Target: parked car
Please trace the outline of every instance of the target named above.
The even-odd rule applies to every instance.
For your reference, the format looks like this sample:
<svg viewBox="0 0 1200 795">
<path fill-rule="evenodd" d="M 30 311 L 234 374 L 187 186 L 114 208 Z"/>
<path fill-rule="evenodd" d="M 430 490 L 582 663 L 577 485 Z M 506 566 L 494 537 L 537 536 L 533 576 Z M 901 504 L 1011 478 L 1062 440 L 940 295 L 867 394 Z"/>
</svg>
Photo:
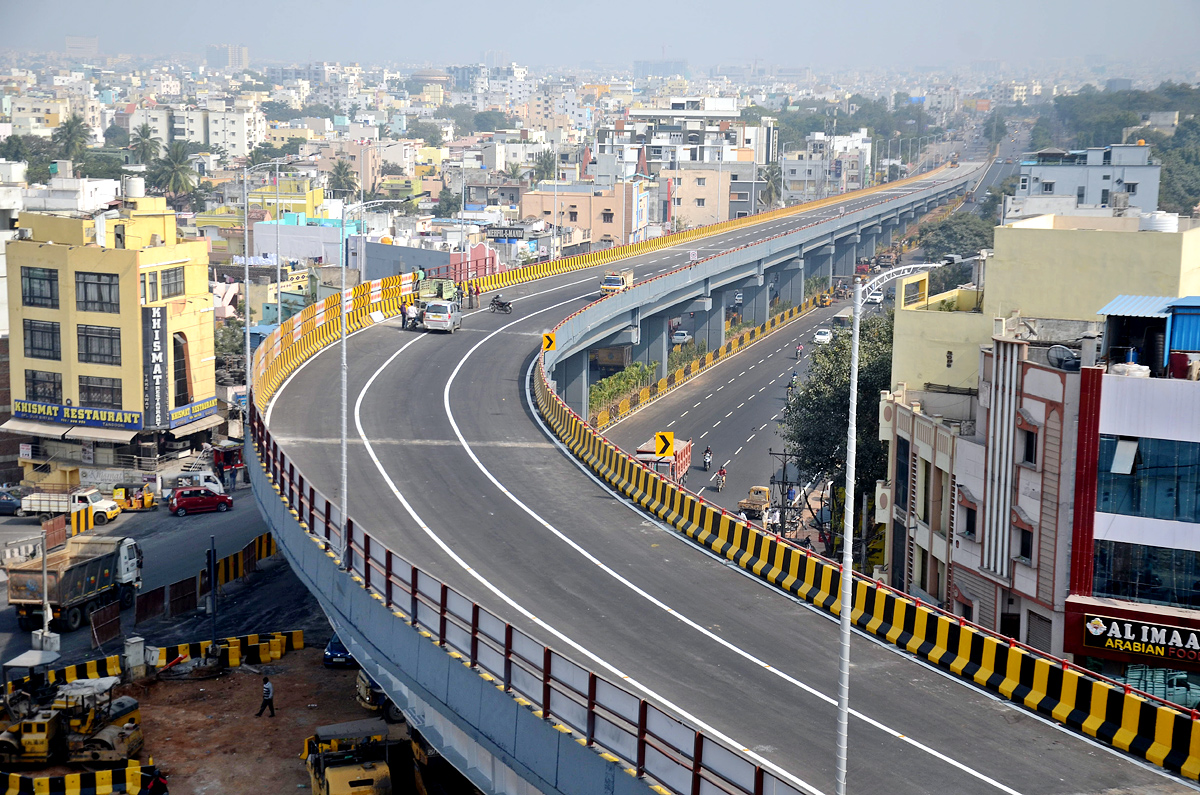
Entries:
<svg viewBox="0 0 1200 795">
<path fill-rule="evenodd" d="M 335 633 L 326 645 L 323 656 L 323 663 L 325 667 L 332 667 L 355 668 L 359 667 L 356 661 L 337 635 Z"/>
<path fill-rule="evenodd" d="M 833 339 L 833 333 L 831 329 L 825 328 L 820 328 L 813 334 L 813 342 L 816 344 L 823 345 L 831 343 Z"/>
<path fill-rule="evenodd" d="M 871 304 L 882 304 L 884 300 L 884 292 L 881 290 L 875 290 L 870 293 L 866 299 L 866 303 Z"/>
<path fill-rule="evenodd" d="M 233 500 L 228 494 L 220 494 L 208 488 L 181 488 L 175 490 L 172 494 L 168 504 L 169 511 L 178 516 L 183 516 L 189 513 L 195 513 L 209 511 L 225 512 L 233 507 Z"/>
<path fill-rule="evenodd" d="M 683 329 L 679 329 L 672 334 L 671 341 L 671 345 L 686 345 L 692 342 L 693 338 L 692 334 Z"/>
<path fill-rule="evenodd" d="M 437 301 L 430 301 L 426 304 L 423 315 L 423 322 L 426 330 L 442 330 L 451 333 L 462 326 L 462 317 L 461 308 L 458 302 L 454 301 L 439 300 Z"/>
<path fill-rule="evenodd" d="M 7 488 L 0 490 L 0 515 L 25 516 L 26 514 L 21 507 L 21 498 L 25 490 L 18 486 L 13 488 Z"/>
</svg>

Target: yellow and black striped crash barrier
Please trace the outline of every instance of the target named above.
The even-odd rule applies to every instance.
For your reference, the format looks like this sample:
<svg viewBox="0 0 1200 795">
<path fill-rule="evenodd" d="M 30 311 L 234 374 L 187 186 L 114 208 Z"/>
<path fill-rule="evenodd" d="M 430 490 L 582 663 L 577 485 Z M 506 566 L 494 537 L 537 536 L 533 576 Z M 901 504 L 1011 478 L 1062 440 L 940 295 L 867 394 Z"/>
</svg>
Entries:
<svg viewBox="0 0 1200 795">
<path fill-rule="evenodd" d="M 67 666 L 63 668 L 50 670 L 46 674 L 47 683 L 70 682 L 82 679 L 94 679 L 112 676 L 122 676 L 121 658 L 118 654 L 107 657 Z M 12 692 L 13 685 L 29 681 L 27 676 L 9 683 L 7 692 Z"/>
<path fill-rule="evenodd" d="M 257 664 L 268 663 L 279 659 L 288 652 L 302 649 L 304 645 L 302 629 L 282 632 L 255 634 L 218 640 L 221 661 L 228 666 L 236 667 L 244 663 Z M 164 647 L 160 647 L 155 667 L 161 668 L 180 657 L 186 660 L 203 658 L 212 644 L 212 640 L 207 640 Z"/>
<path fill-rule="evenodd" d="M 70 535 L 73 536 L 92 530 L 94 526 L 94 510 L 90 504 L 83 507 L 70 513 Z"/>
<path fill-rule="evenodd" d="M 864 578 L 854 581 L 851 619 L 855 626 L 1005 698 L 1089 736 L 1194 780 L 1200 779 L 1200 724 L 1186 711 L 1149 700 L 1006 641 Z M 784 541 L 736 518 L 639 464 L 578 417 L 555 395 L 540 367 L 534 381 L 538 410 L 574 455 L 621 493 L 682 534 L 769 583 L 839 616 L 841 567 Z"/>
<path fill-rule="evenodd" d="M 137 794 L 146 792 L 158 772 L 152 760 L 146 763 L 130 760 L 126 767 L 48 777 L 25 776 L 15 773 L 0 773 L 0 780 L 4 781 L 6 787 L 1 795 L 107 795 L 121 793 Z"/>
<path fill-rule="evenodd" d="M 245 553 L 245 548 L 222 558 L 217 561 L 217 581 L 220 586 L 246 576 L 249 568 Z M 255 562 L 276 555 L 279 551 L 276 543 L 269 532 L 260 535 L 253 540 Z"/>
</svg>

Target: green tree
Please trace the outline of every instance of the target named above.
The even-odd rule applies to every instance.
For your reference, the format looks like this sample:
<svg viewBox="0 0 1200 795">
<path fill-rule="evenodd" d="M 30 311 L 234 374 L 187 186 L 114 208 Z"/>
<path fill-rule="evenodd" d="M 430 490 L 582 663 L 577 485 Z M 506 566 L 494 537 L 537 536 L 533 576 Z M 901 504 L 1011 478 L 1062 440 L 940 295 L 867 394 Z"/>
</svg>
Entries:
<svg viewBox="0 0 1200 795">
<path fill-rule="evenodd" d="M 850 332 L 843 331 L 836 334 L 832 343 L 824 346 L 814 346 L 808 374 L 787 405 L 780 434 L 786 441 L 787 447 L 798 455 L 800 469 L 807 476 L 823 473 L 837 480 L 838 473 L 844 473 L 848 420 L 847 409 L 850 391 Z M 893 315 L 889 313 L 862 319 L 860 329 L 858 396 L 856 423 L 856 468 L 855 487 L 858 494 L 872 494 L 876 481 L 886 477 L 886 448 L 878 438 L 879 393 L 890 388 L 893 326 Z"/>
<path fill-rule="evenodd" d="M 244 355 L 245 349 L 245 337 L 244 324 L 240 319 L 232 318 L 226 320 L 216 329 L 214 342 L 216 354 L 223 357 Z"/>
<path fill-rule="evenodd" d="M 440 147 L 443 142 L 443 137 L 440 129 L 437 125 L 430 122 L 417 121 L 409 124 L 405 134 L 405 138 L 410 139 L 421 139 L 425 141 L 426 145 L 433 147 Z"/>
<path fill-rule="evenodd" d="M 769 163 L 759 167 L 759 178 L 764 184 L 759 193 L 759 200 L 764 209 L 772 209 L 779 201 L 781 196 L 780 191 L 781 173 L 779 163 Z"/>
<path fill-rule="evenodd" d="M 339 115 L 336 109 L 326 104 L 318 103 L 314 103 L 301 108 L 296 118 L 325 118 L 331 120 L 337 115 Z"/>
<path fill-rule="evenodd" d="M 148 123 L 143 123 L 132 131 L 130 138 L 134 156 L 137 162 L 148 165 L 157 158 L 161 149 L 160 143 L 153 135 L 153 131 Z"/>
<path fill-rule="evenodd" d="M 927 260 L 938 260 L 948 254 L 956 254 L 964 258 L 976 254 L 980 249 L 992 247 L 994 226 L 976 215 L 966 212 L 953 214 L 939 221 L 923 225 L 918 231 L 917 244 L 923 250 Z"/>
<path fill-rule="evenodd" d="M 298 118 L 302 115 L 300 111 L 283 102 L 273 101 L 267 101 L 260 103 L 259 108 L 264 114 L 268 121 L 287 121 Z"/>
<path fill-rule="evenodd" d="M 350 162 L 343 158 L 339 158 L 334 164 L 330 173 L 329 186 L 331 190 L 346 193 L 352 193 L 358 190 L 358 176 Z"/>
<path fill-rule="evenodd" d="M 479 132 L 491 132 L 513 126 L 513 120 L 505 114 L 499 111 L 483 111 L 475 114 L 472 124 L 473 130 Z"/>
<path fill-rule="evenodd" d="M 130 135 L 128 131 L 118 125 L 114 122 L 105 129 L 103 134 L 106 146 L 117 148 L 125 148 L 129 146 L 130 140 Z"/>
<path fill-rule="evenodd" d="M 554 179 L 557 171 L 556 164 L 556 160 L 554 152 L 549 150 L 539 154 L 534 163 L 534 176 L 535 180 L 547 180 Z"/>
<path fill-rule="evenodd" d="M 172 141 L 162 157 L 156 161 L 150 171 L 151 182 L 159 190 L 168 195 L 173 203 L 181 203 L 185 195 L 191 193 L 195 186 L 196 173 L 189 159 L 190 154 L 185 141 Z"/>
<path fill-rule="evenodd" d="M 24 140 L 20 135 L 14 133 L 6 138 L 2 145 L 0 143 L 0 157 L 12 162 L 27 161 L 28 155 Z"/>
<path fill-rule="evenodd" d="M 1030 144 L 1031 149 L 1035 151 L 1041 150 L 1052 146 L 1053 142 L 1050 119 L 1045 116 L 1040 116 L 1031 129 Z"/>
<path fill-rule="evenodd" d="M 444 110 L 444 115 L 454 123 L 454 133 L 455 137 L 461 137 L 472 133 L 476 130 L 474 126 L 476 114 L 472 107 L 464 104 L 456 105 Z"/>
<path fill-rule="evenodd" d="M 119 180 L 123 174 L 123 163 L 119 157 L 88 152 L 84 156 L 78 167 L 79 172 L 83 177 L 97 179 L 110 179 Z"/>
<path fill-rule="evenodd" d="M 91 128 L 80 114 L 73 114 L 66 119 L 62 121 L 52 134 L 52 140 L 60 156 L 65 159 L 74 161 L 81 158 L 92 135 Z"/>
<path fill-rule="evenodd" d="M 525 169 L 521 163 L 514 162 L 509 164 L 505 169 L 504 172 L 507 177 L 511 179 L 518 180 L 522 177 Z"/>
<path fill-rule="evenodd" d="M 447 218 L 451 217 L 461 209 L 461 198 L 453 193 L 447 188 L 443 188 L 439 194 L 438 201 L 435 211 L 436 216 L 442 218 Z"/>
<path fill-rule="evenodd" d="M 1015 195 L 1018 176 L 1014 175 L 1005 179 L 1000 185 L 998 189 L 993 188 L 980 204 L 980 214 L 983 219 L 993 225 L 999 223 L 1003 197 L 1006 195 L 1011 196 Z"/>
<path fill-rule="evenodd" d="M 985 120 L 983 127 L 984 133 L 987 139 L 994 144 L 998 143 L 1004 138 L 1007 133 L 1007 125 L 999 111 L 993 111 Z"/>
</svg>

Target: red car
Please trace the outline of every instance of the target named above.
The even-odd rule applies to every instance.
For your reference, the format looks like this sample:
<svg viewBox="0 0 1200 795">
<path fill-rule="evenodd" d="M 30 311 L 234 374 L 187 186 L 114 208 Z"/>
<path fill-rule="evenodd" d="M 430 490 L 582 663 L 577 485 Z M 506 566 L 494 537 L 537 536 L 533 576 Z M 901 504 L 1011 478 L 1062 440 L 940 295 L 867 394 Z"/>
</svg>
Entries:
<svg viewBox="0 0 1200 795">
<path fill-rule="evenodd" d="M 169 511 L 178 516 L 183 516 L 189 513 L 212 511 L 225 512 L 233 507 L 233 501 L 231 497 L 225 494 L 219 494 L 207 488 L 181 488 L 173 492 L 168 504 Z"/>
</svg>

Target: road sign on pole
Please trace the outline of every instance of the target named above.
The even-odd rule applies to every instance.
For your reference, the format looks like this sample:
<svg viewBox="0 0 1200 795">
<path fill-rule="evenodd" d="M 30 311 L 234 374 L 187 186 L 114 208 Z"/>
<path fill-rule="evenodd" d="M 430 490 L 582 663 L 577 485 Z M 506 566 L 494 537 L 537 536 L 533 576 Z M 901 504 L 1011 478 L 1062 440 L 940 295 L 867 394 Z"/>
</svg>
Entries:
<svg viewBox="0 0 1200 795">
<path fill-rule="evenodd" d="M 543 352 L 556 350 L 556 336 L 554 332 L 543 333 L 542 344 L 542 350 Z"/>
<path fill-rule="evenodd" d="M 674 436 L 673 432 L 659 432 L 655 434 L 655 452 L 656 456 L 672 456 L 674 453 Z"/>
<path fill-rule="evenodd" d="M 689 261 L 694 262 L 698 260 L 698 252 L 694 250 L 689 251 Z"/>
</svg>

